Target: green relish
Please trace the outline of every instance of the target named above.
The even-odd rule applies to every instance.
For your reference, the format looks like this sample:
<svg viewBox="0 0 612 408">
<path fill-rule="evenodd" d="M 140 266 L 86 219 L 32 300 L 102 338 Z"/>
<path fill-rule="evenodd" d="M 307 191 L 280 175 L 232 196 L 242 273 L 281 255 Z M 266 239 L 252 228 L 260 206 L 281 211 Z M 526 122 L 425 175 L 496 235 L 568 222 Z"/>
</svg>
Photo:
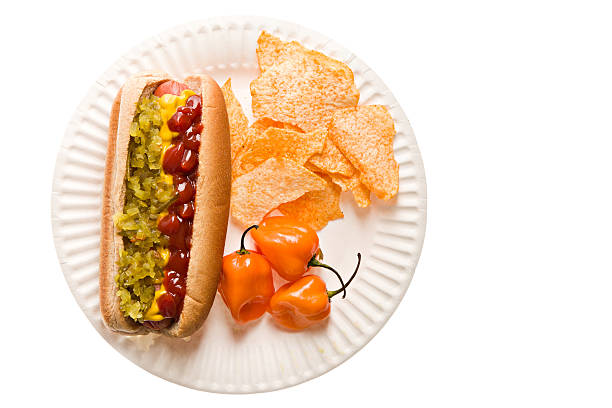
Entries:
<svg viewBox="0 0 612 408">
<path fill-rule="evenodd" d="M 158 96 L 143 97 L 138 103 L 135 116 L 130 129 L 130 140 L 128 150 L 128 160 L 125 181 L 125 199 L 123 211 L 114 215 L 114 221 L 119 234 L 123 237 L 124 248 L 121 252 L 118 262 L 119 270 L 115 278 L 118 288 L 117 295 L 120 299 L 120 308 L 125 315 L 140 323 L 154 300 L 155 284 L 163 278 L 164 262 L 157 249 L 166 246 L 168 238 L 157 229 L 157 222 L 159 217 L 175 199 L 175 192 L 173 184 L 162 177 L 162 140 L 159 133 L 162 123 Z"/>
</svg>

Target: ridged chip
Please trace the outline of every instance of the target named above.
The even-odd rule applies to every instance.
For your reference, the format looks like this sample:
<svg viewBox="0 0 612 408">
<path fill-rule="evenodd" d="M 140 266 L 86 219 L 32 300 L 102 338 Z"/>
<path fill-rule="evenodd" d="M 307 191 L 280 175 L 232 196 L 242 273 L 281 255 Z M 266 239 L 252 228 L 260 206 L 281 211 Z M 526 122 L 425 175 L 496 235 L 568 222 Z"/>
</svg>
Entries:
<svg viewBox="0 0 612 408">
<path fill-rule="evenodd" d="M 333 220 L 344 216 L 339 205 L 341 192 L 350 191 L 359 208 L 370 206 L 370 190 L 383 200 L 396 196 L 399 185 L 399 167 L 393 156 L 394 123 L 386 108 L 382 106 L 357 106 L 359 96 L 351 69 L 346 64 L 313 50 L 309 50 L 296 41 L 288 42 L 263 31 L 257 41 L 257 57 L 261 73 L 250 85 L 253 114 L 256 120 L 251 126 L 232 90 L 230 79 L 222 86 L 229 115 L 232 146 L 232 189 L 231 212 L 233 217 L 245 226 L 257 223 L 267 214 L 275 208 L 319 230 Z"/>
<path fill-rule="evenodd" d="M 256 52 L 260 71 L 263 72 L 277 61 L 284 48 L 287 43 L 272 35 L 265 31 L 262 31 L 257 41 L 257 47 Z M 296 42 L 297 46 L 301 46 L 300 44 Z"/>
<path fill-rule="evenodd" d="M 231 155 L 232 160 L 236 157 L 242 148 L 247 136 L 248 123 L 248 119 L 245 115 L 242 108 L 233 91 L 231 85 L 231 78 L 229 78 L 221 88 L 224 98 L 228 115 L 230 131 Z"/>
<path fill-rule="evenodd" d="M 322 153 L 314 154 L 305 165 L 310 170 L 316 172 L 321 172 L 329 175 L 334 183 L 341 187 L 342 191 L 351 191 L 358 206 L 363 208 L 369 206 L 371 202 L 369 189 L 361 182 L 359 172 L 346 158 L 329 137 L 326 140 Z"/>
<path fill-rule="evenodd" d="M 329 129 L 329 137 L 357 169 L 360 173 L 360 178 L 363 184 L 373 192 L 379 199 L 389 199 L 397 195 L 399 184 L 399 167 L 394 157 L 393 150 L 393 139 L 395 135 L 395 130 L 393 120 L 385 107 L 378 105 L 368 105 L 338 110 L 334 113 Z"/>
<path fill-rule="evenodd" d="M 255 118 L 268 118 L 297 126 L 306 131 L 327 127 L 334 110 L 344 107 L 356 106 L 359 99 L 359 93 L 354 83 L 353 73 L 347 65 L 315 51 L 308 50 L 297 43 L 285 43 L 263 32 L 258 45 L 258 58 L 262 67 L 262 74 L 251 83 L 252 107 Z"/>
<path fill-rule="evenodd" d="M 296 126 L 267 118 L 261 118 L 253 122 L 249 128 L 249 132 L 256 132 L 263 133 L 267 128 L 272 127 L 291 130 L 298 132 L 303 132 L 303 130 Z"/>
<path fill-rule="evenodd" d="M 354 175 L 348 177 L 333 173 L 329 174 L 332 181 L 341 188 L 341 191 L 351 191 L 354 199 L 358 206 L 362 208 L 368 207 L 371 203 L 370 196 L 370 191 L 360 180 L 360 176 L 357 170 Z"/>
<path fill-rule="evenodd" d="M 363 208 L 368 207 L 371 203 L 370 195 L 370 191 L 364 184 L 360 182 L 357 186 L 352 189 L 351 188 L 351 192 L 355 201 L 359 207 Z"/>
<path fill-rule="evenodd" d="M 281 204 L 295 200 L 307 192 L 325 189 L 327 185 L 326 181 L 302 166 L 289 159 L 272 157 L 250 172 L 239 177 L 232 183 L 231 204 L 231 214 L 241 225 L 246 226 L 259 223 L 264 216 Z"/>
<path fill-rule="evenodd" d="M 263 30 L 257 41 L 257 46 L 256 53 L 261 73 L 275 64 L 280 63 L 287 59 L 291 59 L 301 55 L 306 56 L 319 64 L 332 67 L 336 70 L 343 71 L 346 76 L 353 76 L 351 69 L 345 64 L 324 54 L 317 51 L 308 49 L 296 41 L 287 42 Z"/>
<path fill-rule="evenodd" d="M 291 130 L 298 132 L 303 132 L 299 127 L 289 124 L 280 122 L 267 118 L 263 118 L 257 120 L 250 125 L 247 130 L 243 140 L 241 149 L 237 152 L 232 163 L 232 178 L 236 177 L 237 171 L 240 164 L 240 157 L 243 152 L 253 145 L 253 141 L 258 139 L 268 128 L 272 127 Z"/>
<path fill-rule="evenodd" d="M 316 130 L 312 132 L 306 133 L 272 127 L 268 127 L 263 133 L 254 132 L 249 135 L 249 140 L 247 145 L 236 160 L 232 169 L 233 177 L 238 177 L 249 172 L 262 163 L 271 157 L 291 159 L 297 163 L 303 165 L 312 155 L 321 151 L 327 136 L 327 130 Z"/>
<path fill-rule="evenodd" d="M 278 208 L 283 214 L 288 215 L 307 225 L 316 230 L 320 230 L 327 225 L 329 221 L 345 217 L 339 206 L 341 191 L 340 187 L 334 184 L 328 176 L 321 174 L 317 175 L 326 181 L 326 186 L 324 190 L 308 192 L 299 198 L 289 203 L 281 204 Z"/>
<path fill-rule="evenodd" d="M 336 173 L 345 176 L 352 176 L 356 170 L 354 167 L 344 155 L 336 146 L 330 138 L 327 138 L 322 151 L 310 157 L 308 161 L 311 164 L 315 166 L 321 171 L 323 171 L 329 174 Z"/>
</svg>

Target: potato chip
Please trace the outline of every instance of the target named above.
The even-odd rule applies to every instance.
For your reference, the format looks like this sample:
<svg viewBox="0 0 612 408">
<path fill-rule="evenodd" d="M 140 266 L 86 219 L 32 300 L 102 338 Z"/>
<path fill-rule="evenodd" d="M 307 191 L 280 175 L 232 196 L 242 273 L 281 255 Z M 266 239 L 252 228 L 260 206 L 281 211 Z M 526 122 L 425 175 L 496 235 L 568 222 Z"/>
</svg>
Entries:
<svg viewBox="0 0 612 408">
<path fill-rule="evenodd" d="M 276 63 L 265 70 L 258 78 L 251 82 L 252 107 L 255 118 L 261 118 L 265 117 L 297 126 L 306 131 L 310 131 L 321 128 L 326 128 L 334 111 L 339 108 L 356 106 L 359 99 L 359 92 L 355 86 L 352 72 L 343 64 L 336 60 L 336 64 L 327 63 L 310 53 L 296 52 L 287 54 Z M 342 64 L 345 68 L 339 68 L 337 64 Z"/>
<path fill-rule="evenodd" d="M 316 160 L 317 157 L 321 159 L 322 154 L 314 154 L 305 165 L 306 168 L 316 173 L 323 173 L 328 175 L 336 185 L 340 187 L 342 192 L 351 191 L 356 202 L 359 207 L 367 207 L 371 204 L 370 197 L 370 192 L 366 186 L 361 181 L 359 172 L 344 156 L 333 144 L 333 142 L 330 142 L 338 156 L 336 161 L 326 157 L 324 162 Z M 338 169 L 342 170 L 346 168 L 346 173 L 351 175 L 347 175 L 334 171 Z M 339 168 L 337 164 L 342 163 L 344 167 Z M 321 164 L 320 167 L 313 163 Z M 325 142 L 329 141 L 329 137 Z"/>
<path fill-rule="evenodd" d="M 321 153 L 317 153 L 310 157 L 309 163 L 317 167 L 319 170 L 329 174 L 336 173 L 345 176 L 352 176 L 356 170 L 354 167 L 337 147 L 331 139 L 327 138 Z"/>
<path fill-rule="evenodd" d="M 257 41 L 257 47 L 256 51 L 259 67 L 262 72 L 274 64 L 280 56 L 286 43 L 282 41 L 277 37 L 272 35 L 265 31 L 262 31 Z"/>
<path fill-rule="evenodd" d="M 290 124 L 277 121 L 267 118 L 262 118 L 256 120 L 249 128 L 250 131 L 253 131 L 263 133 L 267 128 L 272 127 L 276 128 L 292 130 L 298 132 L 303 132 L 303 130 L 296 126 Z"/>
<path fill-rule="evenodd" d="M 322 173 L 328 176 L 332 181 L 335 184 L 340 188 L 342 192 L 351 191 L 354 199 L 358 206 L 363 208 L 368 207 L 371 203 L 369 189 L 361 182 L 359 173 L 356 169 L 353 175 L 348 177 L 337 173 L 331 173 L 323 172 L 317 167 L 309 162 L 307 162 L 304 166 L 309 170 L 317 174 L 321 174 Z"/>
<path fill-rule="evenodd" d="M 224 96 L 229 122 L 230 130 L 231 156 L 232 160 L 235 158 L 242 147 L 247 135 L 248 121 L 239 102 L 233 92 L 231 85 L 231 78 L 229 78 L 222 87 L 221 89 Z"/>
<path fill-rule="evenodd" d="M 326 181 L 293 161 L 288 159 L 272 157 L 250 172 L 238 178 L 232 183 L 231 204 L 231 214 L 243 227 L 258 223 L 266 214 L 281 204 L 295 200 L 307 192 L 325 189 L 327 185 Z"/>
<path fill-rule="evenodd" d="M 399 183 L 399 167 L 393 156 L 393 140 L 395 132 L 392 118 L 383 106 L 358 106 L 359 92 L 355 87 L 353 73 L 347 65 L 316 51 L 310 50 L 295 41 L 288 42 L 263 31 L 257 41 L 257 57 L 261 73 L 251 84 L 252 106 L 255 122 L 250 125 L 231 89 L 231 80 L 227 81 L 223 89 L 229 116 L 232 145 L 232 188 L 231 211 L 233 217 L 245 227 L 258 222 L 267 214 L 275 210 L 294 217 L 318 230 L 327 225 L 332 220 L 344 217 L 339 205 L 341 193 L 350 191 L 358 207 L 370 206 L 370 189 L 381 199 L 388 199 L 397 194 Z"/>
<path fill-rule="evenodd" d="M 361 173 L 360 178 L 364 185 L 370 189 L 379 199 L 389 199 L 397 194 L 399 185 L 399 167 L 394 157 L 393 150 L 393 140 L 395 133 L 393 120 L 385 107 L 378 105 L 369 105 L 337 110 L 334 114 L 329 129 L 329 137 L 357 169 Z"/>
<path fill-rule="evenodd" d="M 349 177 L 343 176 L 339 174 L 333 173 L 329 175 L 334 183 L 340 187 L 342 192 L 351 191 L 354 199 L 358 206 L 363 208 L 369 206 L 371 202 L 370 199 L 370 191 L 360 180 L 360 174 L 356 170 L 355 174 Z"/>
<path fill-rule="evenodd" d="M 249 140 L 247 145 L 240 155 L 232 169 L 233 177 L 238 177 L 249 172 L 262 163 L 271 157 L 284 158 L 290 159 L 300 164 L 304 164 L 310 156 L 321 151 L 327 136 L 327 130 L 318 130 L 307 133 L 296 132 L 291 130 L 269 127 L 262 133 L 253 132 L 249 136 Z"/>
<path fill-rule="evenodd" d="M 281 204 L 278 208 L 283 214 L 288 215 L 307 225 L 316 230 L 320 230 L 327 225 L 329 221 L 345 217 L 339 206 L 341 191 L 340 187 L 334 184 L 329 177 L 322 174 L 316 174 L 327 182 L 324 190 L 307 192 L 299 198 L 289 203 Z"/>
<path fill-rule="evenodd" d="M 257 119 L 247 130 L 242 143 L 242 148 L 237 152 L 236 156 L 232 162 L 232 174 L 234 178 L 240 165 L 240 157 L 243 152 L 253 145 L 253 140 L 257 140 L 268 128 L 273 127 L 281 129 L 285 129 L 292 130 L 296 132 L 303 132 L 299 127 L 289 124 L 280 122 L 267 118 Z"/>
<path fill-rule="evenodd" d="M 320 174 L 318 173 L 329 175 L 324 171 L 323 171 L 309 162 L 308 160 L 304 165 L 304 167 L 314 173 Z"/>
<path fill-rule="evenodd" d="M 342 62 L 329 57 L 317 51 L 307 49 L 297 41 L 285 42 L 263 30 L 257 41 L 258 46 L 256 50 L 259 67 L 262 72 L 274 65 L 282 62 L 287 59 L 293 59 L 299 56 L 306 56 L 321 65 L 329 66 L 338 71 L 342 71 L 348 76 L 352 78 L 353 74 L 350 68 Z"/>
<path fill-rule="evenodd" d="M 351 189 L 352 194 L 355 201 L 359 207 L 363 208 L 368 207 L 371 203 L 370 195 L 370 191 L 363 183 L 359 183 L 355 188 Z"/>
</svg>

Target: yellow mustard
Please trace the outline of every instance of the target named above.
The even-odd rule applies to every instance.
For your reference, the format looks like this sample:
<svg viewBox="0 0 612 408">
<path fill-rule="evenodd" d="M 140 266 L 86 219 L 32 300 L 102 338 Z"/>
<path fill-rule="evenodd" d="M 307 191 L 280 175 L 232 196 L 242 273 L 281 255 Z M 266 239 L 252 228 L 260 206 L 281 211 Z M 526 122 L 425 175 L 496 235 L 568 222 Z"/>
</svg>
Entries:
<svg viewBox="0 0 612 408">
<path fill-rule="evenodd" d="M 177 136 L 178 132 L 172 132 L 168 126 L 168 120 L 176 113 L 178 106 L 184 106 L 188 98 L 196 93 L 191 90 L 183 90 L 180 96 L 170 94 L 166 94 L 160 97 L 160 112 L 162 120 L 162 125 L 160 130 L 160 134 L 162 141 L 162 151 L 161 160 L 163 164 L 163 157 L 167 149 L 171 147 L 173 138 Z M 144 321 L 160 321 L 165 318 L 159 313 L 159 309 L 157 303 L 157 299 L 166 292 L 165 288 L 162 282 L 155 282 L 160 284 L 160 288 L 155 291 L 154 299 L 151 306 L 144 316 Z M 164 260 L 164 266 L 168 263 L 170 253 L 167 248 L 159 248 L 158 251 Z M 162 165 L 161 175 L 167 183 L 172 184 L 173 180 L 171 175 L 165 173 Z M 159 215 L 159 219 L 168 214 L 165 212 Z"/>
</svg>

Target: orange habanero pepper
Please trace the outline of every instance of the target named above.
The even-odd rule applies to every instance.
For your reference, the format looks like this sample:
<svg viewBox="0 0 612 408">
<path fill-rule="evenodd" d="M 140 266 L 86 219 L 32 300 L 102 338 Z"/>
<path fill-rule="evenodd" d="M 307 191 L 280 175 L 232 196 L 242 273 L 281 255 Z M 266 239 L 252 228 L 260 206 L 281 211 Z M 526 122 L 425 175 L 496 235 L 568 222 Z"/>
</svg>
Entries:
<svg viewBox="0 0 612 408">
<path fill-rule="evenodd" d="M 222 269 L 218 290 L 235 321 L 242 324 L 260 318 L 266 311 L 270 299 L 274 293 L 273 279 L 270 265 L 263 255 L 245 249 L 244 240 L 247 232 L 257 226 L 251 226 L 242 234 L 240 250 L 227 255 L 223 258 Z"/>
<path fill-rule="evenodd" d="M 337 290 L 333 291 L 328 291 L 323 280 L 317 276 L 313 275 L 307 275 L 294 282 L 290 282 L 280 287 L 270 300 L 268 312 L 269 312 L 277 324 L 285 328 L 296 331 L 305 329 L 325 319 L 329 316 L 331 308 L 330 299 L 340 292 L 345 291 L 347 286 L 350 285 L 358 270 L 362 254 L 358 254 L 358 264 L 353 274 L 347 283 Z"/>
<path fill-rule="evenodd" d="M 301 277 L 313 266 L 323 267 L 332 271 L 339 276 L 333 268 L 320 262 L 316 258 L 319 248 L 319 239 L 317 234 L 313 229 L 289 216 L 274 216 L 263 219 L 257 230 L 250 232 L 261 252 L 280 276 L 289 281 L 295 281 Z"/>
</svg>

